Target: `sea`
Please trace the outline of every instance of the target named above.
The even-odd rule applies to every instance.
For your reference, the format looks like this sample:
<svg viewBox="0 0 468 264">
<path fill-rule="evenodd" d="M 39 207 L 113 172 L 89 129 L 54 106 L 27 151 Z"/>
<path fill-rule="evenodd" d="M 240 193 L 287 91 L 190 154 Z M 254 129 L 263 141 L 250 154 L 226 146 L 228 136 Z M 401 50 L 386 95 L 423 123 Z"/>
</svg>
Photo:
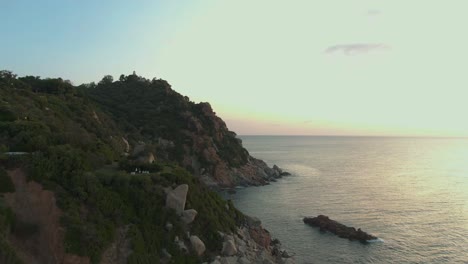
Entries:
<svg viewBox="0 0 468 264">
<path fill-rule="evenodd" d="M 237 189 L 235 194 L 226 194 L 242 212 L 259 218 L 272 235 L 280 240 L 284 248 L 293 255 L 297 263 L 468 263 L 468 139 L 464 138 L 347 137 L 328 136 L 241 136 L 244 146 L 252 156 L 262 159 L 271 166 L 275 164 L 292 174 L 266 186 Z M 304 224 L 302 218 L 308 216 L 316 216 L 322 214 L 346 225 L 361 229 L 378 237 L 378 241 L 367 244 L 340 238 L 332 234 Z"/>
</svg>

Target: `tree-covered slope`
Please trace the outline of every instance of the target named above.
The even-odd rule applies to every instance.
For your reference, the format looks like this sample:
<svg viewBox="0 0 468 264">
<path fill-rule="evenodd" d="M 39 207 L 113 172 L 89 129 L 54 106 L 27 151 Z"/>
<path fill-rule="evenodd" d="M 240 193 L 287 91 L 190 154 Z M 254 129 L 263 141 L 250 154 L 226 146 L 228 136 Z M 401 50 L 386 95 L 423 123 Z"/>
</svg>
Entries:
<svg viewBox="0 0 468 264">
<path fill-rule="evenodd" d="M 221 160 L 231 167 L 240 167 L 248 162 L 248 153 L 241 145 L 234 132 L 228 130 L 224 122 L 214 114 L 209 104 L 205 103 L 196 104 L 190 101 L 188 97 L 183 96 L 174 91 L 166 81 L 159 79 L 148 80 L 133 74 L 126 76 L 122 75 L 118 81 L 113 82 L 111 77 L 106 77 L 95 87 L 85 90 L 89 95 L 127 131 L 133 131 L 141 137 L 139 139 L 156 143 L 158 156 L 164 159 L 175 161 L 198 174 L 202 167 L 212 173 L 215 165 L 211 159 L 203 152 L 206 148 L 214 147 Z M 171 147 L 165 147 L 158 143 L 162 140 L 171 142 Z M 191 163 L 200 163 L 199 168 Z"/>
<path fill-rule="evenodd" d="M 250 156 L 235 133 L 229 130 L 223 120 L 219 118 L 208 103 L 192 103 L 188 97 L 176 93 L 166 81 L 159 79 L 149 80 L 133 74 L 127 76 L 123 75 L 115 82 L 110 75 L 105 77 L 97 84 L 80 85 L 80 91 L 87 95 L 126 132 L 126 137 L 133 147 L 139 145 L 146 154 L 151 153 L 158 160 L 174 162 L 188 170 L 207 184 L 225 187 L 232 187 L 236 185 L 259 185 L 264 184 L 272 178 L 279 176 L 280 171 L 270 169 L 265 163 Z"/>
</svg>

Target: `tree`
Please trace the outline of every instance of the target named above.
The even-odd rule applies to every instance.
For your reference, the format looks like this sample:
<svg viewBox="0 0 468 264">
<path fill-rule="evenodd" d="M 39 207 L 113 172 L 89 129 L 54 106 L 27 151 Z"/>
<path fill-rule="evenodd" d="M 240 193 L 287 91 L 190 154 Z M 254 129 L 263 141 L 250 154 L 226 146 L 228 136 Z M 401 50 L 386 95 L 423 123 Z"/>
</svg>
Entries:
<svg viewBox="0 0 468 264">
<path fill-rule="evenodd" d="M 10 87 L 13 87 L 16 80 L 17 75 L 12 73 L 11 71 L 3 70 L 1 70 L 0 73 L 0 84 L 5 84 Z"/>
<path fill-rule="evenodd" d="M 11 71 L 5 70 L 1 70 L 0 73 L 0 80 L 7 80 L 16 79 L 17 75 L 12 73 Z"/>
<path fill-rule="evenodd" d="M 107 75 L 105 76 L 104 76 L 100 82 L 97 84 L 102 85 L 108 85 L 113 83 L 113 77 L 111 75 Z"/>
</svg>

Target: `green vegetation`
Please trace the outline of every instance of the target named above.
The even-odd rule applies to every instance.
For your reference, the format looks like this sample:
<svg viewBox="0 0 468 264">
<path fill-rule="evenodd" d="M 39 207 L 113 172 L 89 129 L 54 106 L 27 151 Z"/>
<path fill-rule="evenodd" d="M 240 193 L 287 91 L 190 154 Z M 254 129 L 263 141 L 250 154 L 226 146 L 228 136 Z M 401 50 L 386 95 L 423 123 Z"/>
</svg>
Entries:
<svg viewBox="0 0 468 264">
<path fill-rule="evenodd" d="M 118 81 L 112 82 L 112 78 L 104 77 L 97 86 L 89 85 L 85 87 L 93 87 L 93 89 L 82 88 L 82 90 L 101 106 L 109 114 L 113 117 L 123 130 L 133 132 L 133 140 L 151 140 L 155 141 L 161 138 L 174 142 L 174 147 L 166 150 L 158 149 L 158 151 L 168 151 L 167 160 L 181 163 L 183 158 L 184 154 L 194 154 L 201 157 L 201 153 L 185 153 L 184 145 L 191 151 L 199 151 L 192 147 L 193 139 L 186 131 L 196 134 L 199 138 L 205 136 L 212 139 L 223 158 L 232 166 L 237 167 L 246 163 L 248 159 L 248 153 L 238 141 L 234 132 L 228 131 L 226 127 L 215 127 L 215 120 L 206 113 L 206 109 L 209 105 L 205 103 L 195 104 L 185 97 L 172 90 L 170 85 L 164 80 L 158 79 L 149 80 L 136 75 L 122 76 Z M 224 136 L 220 140 L 215 133 L 220 133 Z M 200 124 L 202 129 L 197 128 L 196 121 Z M 206 160 L 205 164 L 210 163 Z"/>
<path fill-rule="evenodd" d="M 15 190 L 14 186 L 9 176 L 8 176 L 6 171 L 2 168 L 0 168 L 0 193 L 14 192 Z"/>
<path fill-rule="evenodd" d="M 29 76 L 19 78 L 10 72 L 0 70 L 0 150 L 18 151 L 31 153 L 17 162 L 11 163 L 9 158 L 1 157 L 0 167 L 13 164 L 28 170 L 28 177 L 55 192 L 58 206 L 63 210 L 62 224 L 66 228 L 65 247 L 67 252 L 90 257 L 92 263 L 98 263 L 104 250 L 116 239 L 117 230 L 125 229 L 132 251 L 127 263 L 159 263 L 164 248 L 171 254 L 173 263 L 197 263 L 202 260 L 191 254 L 182 253 L 174 242 L 175 236 L 184 239 L 187 231 L 200 237 L 207 247 L 207 255 L 220 253 L 221 241 L 218 231 L 227 232 L 233 231 L 243 220 L 243 216 L 232 204 L 221 199 L 219 195 L 209 190 L 180 165 L 184 155 L 190 154 L 192 141 L 185 131 L 193 131 L 186 121 L 187 112 L 200 121 L 204 129 L 197 132 L 202 136 L 210 137 L 215 133 L 213 120 L 203 114 L 202 105 L 192 103 L 188 99 L 171 90 L 167 82 L 159 79 L 147 80 L 136 75 L 122 76 L 116 82 L 108 75 L 96 85 L 94 83 L 75 87 L 70 82 L 60 79 L 45 79 Z M 165 188 L 174 187 L 180 184 L 189 184 L 186 208 L 195 208 L 199 212 L 194 222 L 188 226 L 182 223 L 173 210 L 165 208 Z M 11 210 L 0 206 L 0 262 L 16 263 L 16 257 L 4 237 L 16 227 L 27 234 L 36 232 L 38 227 L 15 221 Z M 248 153 L 237 140 L 234 133 L 225 129 L 222 142 L 213 142 L 218 146 L 220 155 L 232 166 L 240 166 L 247 161 Z M 143 164 L 132 157 L 122 155 L 126 147 L 122 137 L 126 137 L 132 145 L 142 140 L 152 152 L 165 154 L 157 163 Z M 4 170 L 0 168 L 0 193 L 14 191 L 14 186 Z M 161 138 L 173 142 L 173 146 L 166 149 L 155 143 Z M 152 172 L 148 174 L 130 174 L 136 167 Z M 174 227 L 169 231 L 164 228 L 169 221 Z"/>
<path fill-rule="evenodd" d="M 7 241 L 6 237 L 10 231 L 11 228 L 14 223 L 14 215 L 12 211 L 4 205 L 3 199 L 0 195 L 0 263 L 11 264 L 20 264 L 22 263 L 17 256 L 15 252 L 11 247 Z"/>
</svg>

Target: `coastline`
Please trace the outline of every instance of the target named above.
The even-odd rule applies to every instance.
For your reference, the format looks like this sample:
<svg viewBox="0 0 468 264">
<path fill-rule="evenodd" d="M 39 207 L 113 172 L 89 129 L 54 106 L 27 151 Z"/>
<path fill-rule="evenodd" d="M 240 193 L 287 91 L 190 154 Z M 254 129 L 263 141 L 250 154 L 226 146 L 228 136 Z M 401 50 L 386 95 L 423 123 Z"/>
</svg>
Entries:
<svg viewBox="0 0 468 264">
<path fill-rule="evenodd" d="M 284 248 L 280 240 L 273 235 L 267 229 L 263 227 L 261 220 L 255 216 L 245 214 L 247 213 L 241 211 L 246 217 L 246 221 L 239 229 L 237 235 L 241 238 L 245 238 L 247 237 L 260 246 L 260 250 L 260 254 L 251 254 L 249 259 L 255 263 L 270 263 L 291 264 L 296 263 L 293 255 Z M 237 194 L 236 190 L 257 187 L 263 187 L 277 182 L 278 179 L 292 175 L 275 164 L 270 168 L 263 160 L 255 159 L 265 166 L 260 167 L 266 171 L 262 184 L 246 184 L 227 187 L 217 187 L 216 191 L 224 200 L 232 202 L 232 195 Z M 222 261 L 228 261 L 228 259 L 220 257 L 216 259 L 210 264 L 225 263 Z M 254 251 L 258 251 L 259 249 L 254 246 L 250 248 Z M 243 263 L 240 258 L 237 263 Z M 246 255 L 243 252 L 240 256 Z M 236 260 L 231 258 L 232 261 Z"/>
</svg>

